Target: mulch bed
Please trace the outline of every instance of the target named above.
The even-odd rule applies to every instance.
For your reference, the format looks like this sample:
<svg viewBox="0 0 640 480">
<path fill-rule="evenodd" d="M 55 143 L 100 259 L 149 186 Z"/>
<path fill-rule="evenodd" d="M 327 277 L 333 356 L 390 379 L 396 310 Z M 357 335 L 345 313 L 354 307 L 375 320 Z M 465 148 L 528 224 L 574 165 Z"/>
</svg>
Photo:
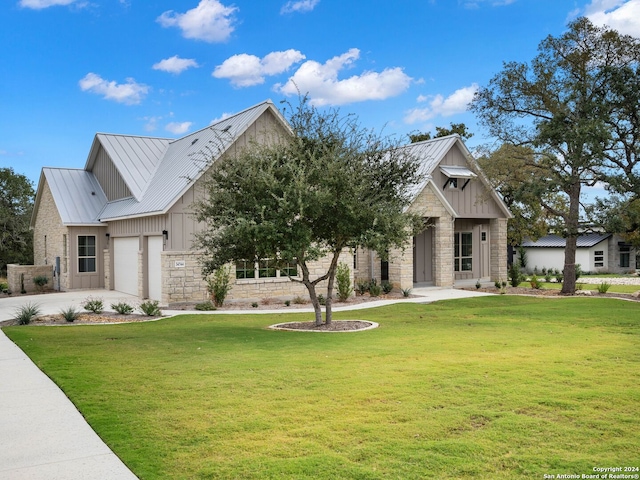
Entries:
<svg viewBox="0 0 640 480">
<path fill-rule="evenodd" d="M 127 323 L 142 322 L 154 320 L 161 318 L 157 316 L 151 316 L 135 314 L 124 315 L 111 312 L 104 312 L 100 314 L 88 313 L 81 313 L 74 322 L 67 322 L 61 314 L 41 315 L 33 319 L 29 325 L 42 326 L 51 326 L 93 324 L 108 324 Z M 5 326 L 18 325 L 13 319 L 0 322 L 0 326 Z"/>
<path fill-rule="evenodd" d="M 608 293 L 602 294 L 595 290 L 577 290 L 575 295 L 568 295 L 564 294 L 558 289 L 536 289 L 525 287 L 512 287 L 509 286 L 505 288 L 505 295 L 526 295 L 533 296 L 556 297 L 589 297 L 612 298 L 619 298 L 634 301 L 640 301 L 640 297 L 635 294 L 615 293 Z M 500 290 L 494 287 L 482 288 L 478 289 L 474 288 L 464 288 L 464 290 L 473 291 L 477 291 L 496 294 L 500 294 Z"/>
<path fill-rule="evenodd" d="M 367 321 L 355 320 L 337 321 L 333 320 L 329 325 L 323 324 L 318 326 L 313 322 L 290 322 L 271 326 L 272 329 L 289 330 L 317 331 L 330 332 L 341 332 L 356 331 L 366 329 L 372 327 L 373 323 Z"/>
</svg>

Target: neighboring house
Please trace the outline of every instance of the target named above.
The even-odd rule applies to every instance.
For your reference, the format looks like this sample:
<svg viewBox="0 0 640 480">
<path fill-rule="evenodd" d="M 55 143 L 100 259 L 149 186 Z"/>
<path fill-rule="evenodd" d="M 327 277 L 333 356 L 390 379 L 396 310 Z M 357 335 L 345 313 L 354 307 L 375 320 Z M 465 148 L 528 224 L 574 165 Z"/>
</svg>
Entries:
<svg viewBox="0 0 640 480">
<path fill-rule="evenodd" d="M 627 273 L 640 267 L 637 256 L 640 252 L 635 251 L 633 247 L 618 235 L 602 233 L 590 233 L 579 236 L 577 240 L 576 262 L 584 272 L 621 273 Z M 523 241 L 522 246 L 526 253 L 528 270 L 550 268 L 562 271 L 564 267 L 564 251 L 566 243 L 565 239 L 556 235 L 547 235 L 536 241 L 527 240 Z"/>
<path fill-rule="evenodd" d="M 266 101 L 177 140 L 163 138 L 102 134 L 96 134 L 84 169 L 43 168 L 38 186 L 33 217 L 35 265 L 56 265 L 58 261 L 60 289 L 107 288 L 159 301 L 163 304 L 185 301 L 202 301 L 207 297 L 206 282 L 201 278 L 197 251 L 192 250 L 192 236 L 201 228 L 191 214 L 190 206 L 201 194 L 202 176 L 212 163 L 246 146 L 250 141 L 267 142 L 291 133 L 289 125 L 271 101 Z M 355 257 L 355 276 L 390 281 L 403 288 L 425 283 L 450 287 L 455 279 L 506 278 L 506 222 L 510 215 L 503 203 L 477 170 L 474 160 L 458 136 L 449 136 L 405 147 L 422 159 L 426 178 L 416 191 L 410 210 L 423 216 L 428 227 L 403 251 L 392 252 L 388 262 L 381 262 L 370 252 L 359 251 Z M 266 260 L 254 263 L 237 262 L 236 280 L 228 299 L 306 296 L 305 286 L 290 281 L 285 274 L 271 268 Z M 320 260 L 313 270 L 325 273 L 327 261 Z M 342 260 L 351 264 L 351 252 L 344 252 Z"/>
</svg>

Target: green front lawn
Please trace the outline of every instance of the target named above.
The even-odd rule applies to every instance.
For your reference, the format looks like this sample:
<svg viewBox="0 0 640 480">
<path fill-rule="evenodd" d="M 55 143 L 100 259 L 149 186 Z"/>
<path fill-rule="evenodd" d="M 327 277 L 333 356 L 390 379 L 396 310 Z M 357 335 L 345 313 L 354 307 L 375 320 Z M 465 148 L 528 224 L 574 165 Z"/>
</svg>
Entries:
<svg viewBox="0 0 640 480">
<path fill-rule="evenodd" d="M 109 326 L 11 327 L 3 329 L 64 390 L 103 439 L 141 479 L 178 478 L 306 479 L 543 478 L 545 474 L 591 474 L 595 466 L 638 466 L 640 446 L 640 304 L 615 300 L 584 298 L 551 299 L 505 296 L 497 296 L 424 305 L 402 305 L 336 314 L 337 318 L 379 321 L 380 329 L 356 333 L 303 333 L 265 330 L 269 324 L 310 318 L 308 314 L 182 316 L 156 322 Z"/>
</svg>

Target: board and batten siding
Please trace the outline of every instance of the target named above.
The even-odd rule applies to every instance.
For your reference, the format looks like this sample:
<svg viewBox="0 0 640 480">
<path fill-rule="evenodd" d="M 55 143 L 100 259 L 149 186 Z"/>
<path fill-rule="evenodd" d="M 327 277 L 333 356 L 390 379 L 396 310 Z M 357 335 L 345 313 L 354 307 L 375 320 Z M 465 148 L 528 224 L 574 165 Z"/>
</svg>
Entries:
<svg viewBox="0 0 640 480">
<path fill-rule="evenodd" d="M 448 179 L 437 167 L 434 173 L 434 182 L 444 195 L 446 199 L 460 217 L 471 218 L 503 218 L 504 214 L 497 203 L 490 195 L 487 189 L 481 180 L 477 178 L 471 179 L 463 191 L 462 188 L 467 179 L 458 179 L 458 187 L 454 189 L 450 189 L 446 184 Z M 470 168 L 463 154 L 458 146 L 454 145 L 439 164 L 443 166 L 461 166 Z"/>
<path fill-rule="evenodd" d="M 112 201 L 133 196 L 131 192 L 122 178 L 111 159 L 105 150 L 104 147 L 100 146 L 92 170 L 92 172 L 100 184 L 108 200 Z"/>
</svg>

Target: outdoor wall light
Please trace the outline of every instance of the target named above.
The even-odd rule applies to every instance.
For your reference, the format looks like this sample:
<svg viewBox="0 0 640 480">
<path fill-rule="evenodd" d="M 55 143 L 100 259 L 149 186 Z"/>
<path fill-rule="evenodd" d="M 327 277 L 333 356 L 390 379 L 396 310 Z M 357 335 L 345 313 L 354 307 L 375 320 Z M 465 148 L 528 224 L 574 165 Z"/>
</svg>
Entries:
<svg viewBox="0 0 640 480">
<path fill-rule="evenodd" d="M 163 236 L 165 241 L 169 240 L 168 239 L 168 232 L 167 230 L 163 230 L 162 233 Z"/>
</svg>

